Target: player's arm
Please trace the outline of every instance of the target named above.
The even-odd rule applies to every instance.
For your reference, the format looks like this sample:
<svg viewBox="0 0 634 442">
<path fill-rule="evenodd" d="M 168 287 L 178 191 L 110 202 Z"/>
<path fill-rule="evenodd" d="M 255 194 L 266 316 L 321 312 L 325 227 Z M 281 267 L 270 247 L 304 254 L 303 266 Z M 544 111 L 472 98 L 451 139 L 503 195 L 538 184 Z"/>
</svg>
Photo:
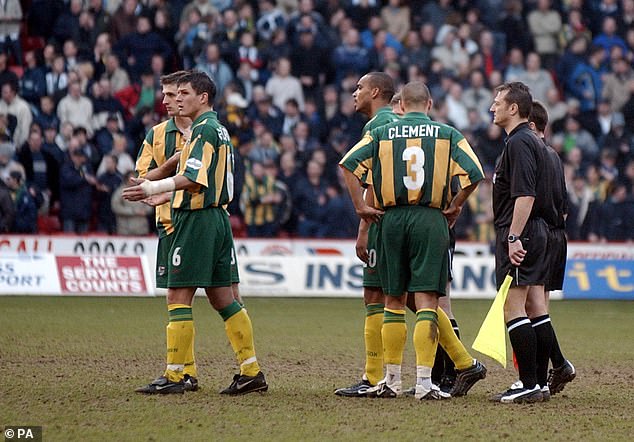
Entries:
<svg viewBox="0 0 634 442">
<path fill-rule="evenodd" d="M 370 223 L 363 219 L 360 219 L 356 244 L 356 254 L 363 262 L 367 263 L 369 258 L 368 253 L 367 247 L 368 243 L 368 235 Z M 374 200 L 373 193 L 371 188 L 366 188 L 364 198 L 366 204 L 371 207 L 374 207 Z"/>
<path fill-rule="evenodd" d="M 509 231 L 509 235 L 521 235 L 525 227 L 531 212 L 534 202 L 535 197 L 531 196 L 520 196 L 515 199 L 512 222 Z M 509 242 L 509 258 L 512 264 L 518 267 L 522 262 L 526 253 L 520 239 L 513 242 Z"/>
<path fill-rule="evenodd" d="M 192 181 L 184 175 L 178 175 L 154 181 L 138 178 L 133 181 L 135 184 L 124 189 L 122 194 L 123 198 L 129 201 L 140 201 L 154 195 L 181 190 L 195 191 L 199 188 L 199 184 Z"/>
<path fill-rule="evenodd" d="M 166 162 L 156 168 L 153 169 L 148 172 L 145 178 L 149 180 L 157 180 L 165 178 L 171 176 L 175 174 L 179 163 L 180 157 L 180 152 L 176 152 L 173 156 L 169 158 Z"/>
<path fill-rule="evenodd" d="M 368 176 L 368 172 L 371 167 L 372 156 L 374 141 L 372 134 L 368 133 L 356 144 L 354 145 L 342 159 L 339 164 L 342 169 L 344 178 L 356 212 L 360 217 L 368 222 L 378 222 L 383 212 L 368 205 L 365 201 L 363 195 L 362 178 Z"/>
<path fill-rule="evenodd" d="M 465 202 L 474 191 L 477 187 L 480 181 L 478 181 L 461 189 L 455 196 L 452 200 L 448 208 L 443 211 L 443 213 L 447 219 L 450 228 L 455 225 L 457 219 L 461 212 Z"/>
</svg>

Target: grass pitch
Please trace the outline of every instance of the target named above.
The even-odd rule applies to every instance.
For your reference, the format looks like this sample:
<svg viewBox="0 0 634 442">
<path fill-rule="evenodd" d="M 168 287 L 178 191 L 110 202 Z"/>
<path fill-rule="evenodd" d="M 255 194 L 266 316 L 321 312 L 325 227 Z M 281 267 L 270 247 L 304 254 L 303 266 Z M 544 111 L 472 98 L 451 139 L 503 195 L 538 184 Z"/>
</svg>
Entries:
<svg viewBox="0 0 634 442">
<path fill-rule="evenodd" d="M 164 332 L 167 316 L 164 299 L 118 298 L 0 297 L 0 425 L 43 425 L 44 441 L 79 441 L 340 440 L 522 440 L 630 440 L 634 434 L 634 341 L 631 334 L 634 303 L 614 301 L 563 301 L 551 303 L 553 321 L 564 353 L 577 366 L 578 378 L 549 402 L 530 405 L 504 405 L 487 402 L 490 395 L 508 387 L 517 378 L 512 368 L 504 369 L 486 357 L 481 356 L 489 370 L 487 379 L 477 384 L 466 397 L 443 402 L 421 403 L 409 397 L 392 400 L 338 398 L 332 390 L 356 381 L 362 373 L 363 355 L 362 331 L 364 314 L 361 300 L 339 299 L 287 299 L 253 298 L 245 300 L 254 325 L 258 357 L 270 383 L 269 393 L 234 397 L 219 396 L 218 391 L 229 384 L 236 365 L 219 317 L 201 297 L 195 301 L 196 349 L 201 390 L 183 395 L 143 396 L 132 391 L 160 374 L 164 366 Z M 453 300 L 464 341 L 470 346 L 491 302 Z M 414 355 L 411 343 L 414 316 L 408 313 L 409 335 L 403 372 L 405 388 L 415 381 Z"/>
</svg>

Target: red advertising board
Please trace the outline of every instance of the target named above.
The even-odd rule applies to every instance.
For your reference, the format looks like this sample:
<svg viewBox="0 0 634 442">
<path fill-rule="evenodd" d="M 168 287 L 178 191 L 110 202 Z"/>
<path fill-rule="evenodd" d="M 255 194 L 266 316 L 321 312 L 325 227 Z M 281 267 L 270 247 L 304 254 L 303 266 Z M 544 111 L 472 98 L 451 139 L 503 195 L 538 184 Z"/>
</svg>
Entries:
<svg viewBox="0 0 634 442">
<path fill-rule="evenodd" d="M 56 256 L 57 266 L 62 294 L 104 294 L 115 295 L 144 294 L 148 293 L 141 257 L 135 256 L 128 257 L 114 256 L 83 255 L 85 256 Z"/>
</svg>

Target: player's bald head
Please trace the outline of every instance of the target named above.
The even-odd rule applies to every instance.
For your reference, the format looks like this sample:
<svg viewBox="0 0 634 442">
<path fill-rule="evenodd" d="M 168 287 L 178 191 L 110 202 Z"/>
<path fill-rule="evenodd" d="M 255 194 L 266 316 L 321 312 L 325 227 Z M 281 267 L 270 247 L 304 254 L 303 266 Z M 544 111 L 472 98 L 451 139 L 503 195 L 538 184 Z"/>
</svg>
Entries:
<svg viewBox="0 0 634 442">
<path fill-rule="evenodd" d="M 377 88 L 379 91 L 379 97 L 389 103 L 393 96 L 395 92 L 395 88 L 393 79 L 387 74 L 383 72 L 371 72 L 365 75 L 368 82 L 368 86 L 371 88 Z"/>
<path fill-rule="evenodd" d="M 403 108 L 407 111 L 420 111 L 427 112 L 431 99 L 431 95 L 428 88 L 424 82 L 420 81 L 412 81 L 403 86 L 400 93 L 401 95 L 401 101 Z"/>
</svg>

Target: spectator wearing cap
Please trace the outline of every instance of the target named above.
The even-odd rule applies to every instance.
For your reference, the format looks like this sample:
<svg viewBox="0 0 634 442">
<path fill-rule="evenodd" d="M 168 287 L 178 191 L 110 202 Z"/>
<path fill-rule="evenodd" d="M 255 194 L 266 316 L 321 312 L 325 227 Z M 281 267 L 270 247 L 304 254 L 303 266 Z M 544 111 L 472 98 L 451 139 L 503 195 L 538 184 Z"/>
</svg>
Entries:
<svg viewBox="0 0 634 442">
<path fill-rule="evenodd" d="M 61 169 L 60 192 L 60 215 L 63 231 L 67 233 L 73 233 L 82 234 L 88 231 L 89 223 L 92 217 L 92 207 L 94 186 L 98 184 L 89 165 L 85 153 L 74 137 L 69 148 L 69 154 Z"/>
<path fill-rule="evenodd" d="M 67 95 L 58 102 L 57 113 L 58 117 L 61 123 L 70 122 L 75 127 L 84 127 L 91 135 L 92 129 L 93 106 L 91 100 L 81 93 L 80 81 L 72 81 L 69 85 Z"/>
<path fill-rule="evenodd" d="M 18 171 L 11 171 L 5 181 L 6 185 L 10 191 L 14 206 L 14 214 L 13 223 L 10 230 L 13 233 L 37 233 L 38 228 L 37 221 L 39 208 L 42 203 L 41 195 L 36 188 L 25 181 L 23 176 Z"/>
<path fill-rule="evenodd" d="M 11 82 L 3 84 L 1 89 L 0 114 L 12 114 L 17 120 L 17 125 L 13 134 L 13 140 L 16 146 L 21 146 L 27 139 L 30 127 L 33 117 L 29 104 L 17 94 L 18 84 Z"/>
<path fill-rule="evenodd" d="M 42 152 L 45 152 L 49 154 L 56 160 L 57 164 L 58 171 L 65 159 L 65 154 L 57 143 L 56 139 L 58 134 L 56 125 L 46 124 L 42 126 L 43 133 L 43 137 Z"/>
<path fill-rule="evenodd" d="M 150 18 L 145 15 L 139 15 L 136 20 L 136 31 L 124 36 L 115 44 L 114 48 L 115 52 L 119 55 L 121 60 L 125 60 L 127 68 L 133 79 L 138 78 L 143 70 L 150 66 L 153 54 L 160 54 L 165 61 L 171 58 L 171 49 L 168 43 L 158 34 L 152 31 L 152 24 Z"/>
<path fill-rule="evenodd" d="M 197 69 L 205 73 L 214 80 L 217 88 L 217 95 L 222 95 L 225 87 L 235 78 L 232 70 L 228 64 L 221 59 L 220 48 L 217 43 L 208 43 L 206 46 L 205 52 L 196 66 Z"/>
</svg>

